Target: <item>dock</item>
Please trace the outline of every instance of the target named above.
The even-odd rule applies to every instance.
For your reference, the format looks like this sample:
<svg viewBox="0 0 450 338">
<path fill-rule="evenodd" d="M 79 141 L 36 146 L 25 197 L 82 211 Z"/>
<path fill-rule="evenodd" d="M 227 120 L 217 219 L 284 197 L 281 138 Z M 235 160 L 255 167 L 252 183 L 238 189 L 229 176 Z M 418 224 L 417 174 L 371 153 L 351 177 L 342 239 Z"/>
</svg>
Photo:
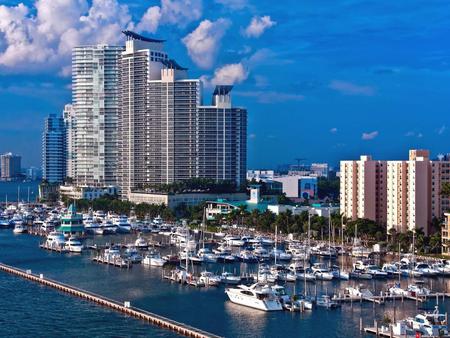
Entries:
<svg viewBox="0 0 450 338">
<path fill-rule="evenodd" d="M 93 263 L 94 262 L 115 266 L 121 268 L 126 268 L 128 269 L 132 267 L 132 263 L 130 261 L 126 260 L 121 257 L 111 257 L 104 255 L 100 254 L 92 258 Z"/>
<path fill-rule="evenodd" d="M 197 338 L 218 338 L 219 336 L 193 327 L 189 325 L 175 321 L 165 317 L 131 306 L 130 302 L 121 303 L 79 288 L 44 277 L 42 274 L 38 275 L 32 273 L 31 270 L 24 270 L 0 263 L 0 270 L 7 273 L 47 286 L 63 292 L 114 310 L 156 326 L 169 330 L 183 336 Z"/>
<path fill-rule="evenodd" d="M 66 253 L 69 251 L 62 246 L 60 245 L 49 245 L 45 242 L 41 244 L 40 243 L 39 247 L 46 250 L 53 251 L 61 253 Z"/>
<path fill-rule="evenodd" d="M 358 296 L 352 297 L 346 296 L 339 294 L 331 299 L 337 302 L 344 303 L 370 302 L 378 304 L 383 304 L 387 301 L 399 300 L 402 302 L 405 300 L 410 300 L 421 303 L 426 301 L 430 299 L 440 299 L 440 298 L 444 299 L 450 297 L 450 294 L 446 293 L 432 293 L 425 296 L 400 295 L 383 294 L 379 296 L 365 297 L 356 297 Z"/>
</svg>

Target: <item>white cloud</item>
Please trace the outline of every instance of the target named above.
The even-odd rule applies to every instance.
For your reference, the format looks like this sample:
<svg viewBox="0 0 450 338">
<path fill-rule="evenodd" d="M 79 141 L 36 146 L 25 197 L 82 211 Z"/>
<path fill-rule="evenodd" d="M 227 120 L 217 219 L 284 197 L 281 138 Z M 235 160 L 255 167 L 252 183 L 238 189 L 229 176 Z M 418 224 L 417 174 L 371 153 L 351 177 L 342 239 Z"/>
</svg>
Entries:
<svg viewBox="0 0 450 338">
<path fill-rule="evenodd" d="M 330 133 L 334 134 L 338 132 L 338 129 L 334 127 L 335 128 L 332 128 L 330 129 Z"/>
<path fill-rule="evenodd" d="M 379 135 L 379 132 L 378 131 L 375 131 L 371 132 L 367 132 L 367 133 L 365 132 L 363 133 L 361 139 L 364 140 L 371 140 L 375 138 Z"/>
<path fill-rule="evenodd" d="M 157 28 L 158 28 L 161 17 L 161 8 L 158 6 L 152 6 L 147 9 L 140 21 L 136 26 L 136 30 L 141 32 L 144 31 L 152 33 L 156 32 Z"/>
<path fill-rule="evenodd" d="M 445 125 L 442 125 L 438 130 L 437 128 L 437 133 L 438 135 L 442 135 L 446 130 L 447 129 Z"/>
<path fill-rule="evenodd" d="M 248 135 L 249 137 L 249 139 L 255 139 L 256 138 L 256 134 L 252 133 Z"/>
<path fill-rule="evenodd" d="M 263 34 L 265 30 L 275 25 L 276 23 L 277 22 L 271 20 L 270 16 L 265 15 L 267 16 L 261 16 L 263 17 L 256 16 L 252 18 L 250 23 L 245 29 L 243 33 L 244 35 L 245 36 L 249 38 L 254 37 L 252 38 L 257 38 Z"/>
<path fill-rule="evenodd" d="M 221 18 L 215 21 L 203 20 L 195 30 L 182 39 L 182 41 L 187 48 L 189 55 L 195 64 L 201 68 L 208 69 L 212 67 L 219 49 L 221 40 L 227 30 L 231 24 L 229 20 Z"/>
<path fill-rule="evenodd" d="M 365 86 L 359 85 L 349 82 L 338 80 L 334 80 L 330 82 L 329 87 L 330 88 L 341 93 L 341 94 L 348 95 L 353 95 L 372 96 L 375 94 L 375 90 L 373 87 L 369 86 Z"/>
<path fill-rule="evenodd" d="M 249 97 L 256 98 L 257 102 L 262 103 L 268 104 L 272 103 L 278 103 L 288 101 L 302 101 L 306 98 L 303 95 L 272 91 L 236 91 L 235 94 L 236 95 L 244 97 Z"/>
<path fill-rule="evenodd" d="M 244 8 L 248 5 L 247 0 L 215 0 L 215 2 L 223 5 L 235 10 L 243 9 Z"/>
<path fill-rule="evenodd" d="M 0 54 L 0 67 L 10 69 L 16 72 L 33 70 L 38 71 L 63 68 L 61 73 L 65 74 L 70 73 L 68 66 L 72 49 L 75 45 L 95 43 L 108 43 L 112 44 L 119 43 L 122 39 L 120 31 L 124 28 L 132 28 L 133 24 L 127 6 L 119 4 L 117 0 L 93 0 L 91 5 L 85 0 L 36 0 L 34 8 L 20 4 L 16 6 L 0 5 L 0 39 L 5 39 L 0 44 L 4 46 Z"/>
<path fill-rule="evenodd" d="M 137 31 L 143 31 L 153 33 L 158 29 L 159 25 L 166 24 L 176 25 L 181 27 L 185 27 L 188 24 L 201 18 L 202 14 L 202 0 L 161 0 L 160 6 L 150 6 L 147 10 L 136 27 Z"/>
<path fill-rule="evenodd" d="M 268 86 L 269 85 L 269 81 L 267 77 L 260 75 L 254 75 L 255 85 L 256 87 L 263 88 Z"/>
<path fill-rule="evenodd" d="M 248 75 L 248 71 L 247 71 L 242 63 L 236 63 L 234 64 L 228 64 L 221 67 L 215 70 L 214 74 L 215 75 L 211 78 L 207 76 L 202 76 L 201 79 L 206 87 L 212 87 L 216 85 L 233 85 L 237 83 L 240 83 L 247 79 Z"/>
<path fill-rule="evenodd" d="M 422 138 L 423 136 L 423 134 L 419 132 L 411 131 L 407 131 L 409 132 L 405 133 L 405 136 L 408 137 L 413 137 Z"/>
</svg>

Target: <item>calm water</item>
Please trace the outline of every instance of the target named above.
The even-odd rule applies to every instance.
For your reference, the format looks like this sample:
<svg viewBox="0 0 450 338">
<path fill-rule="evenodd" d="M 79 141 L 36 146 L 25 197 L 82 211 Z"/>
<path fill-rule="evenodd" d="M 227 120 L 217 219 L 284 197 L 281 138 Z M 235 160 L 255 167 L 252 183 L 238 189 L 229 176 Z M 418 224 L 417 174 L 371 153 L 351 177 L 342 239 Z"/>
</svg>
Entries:
<svg viewBox="0 0 450 338">
<path fill-rule="evenodd" d="M 223 287 L 197 289 L 161 280 L 161 268 L 136 265 L 130 270 L 122 270 L 114 267 L 95 264 L 89 260 L 89 253 L 78 255 L 51 253 L 38 248 L 39 238 L 28 235 L 13 235 L 11 230 L 0 230 L 0 261 L 46 275 L 52 278 L 122 301 L 131 301 L 133 305 L 226 337 L 361 337 L 359 330 L 359 317 L 363 317 L 365 323 L 372 322 L 374 318 L 382 319 L 385 313 L 393 318 L 393 304 L 380 305 L 366 304 L 343 305 L 340 309 L 330 311 L 318 308 L 311 313 L 304 314 L 283 312 L 265 313 L 232 304 L 227 300 Z M 108 310 L 39 285 L 0 273 L 0 307 L 3 311 L 0 317 L 0 336 L 10 335 L 23 336 L 109 336 L 158 336 L 171 337 L 170 333 Z M 409 301 L 395 304 L 397 319 L 415 314 L 416 303 Z M 331 292 L 354 282 L 317 282 L 318 292 Z M 242 269 L 253 269 L 244 264 L 209 266 L 214 271 L 225 269 L 230 271 Z M 373 290 L 380 290 L 387 281 L 367 281 L 363 282 Z M 441 287 L 448 281 L 443 279 L 434 279 L 432 288 Z M 450 311 L 449 303 L 441 304 L 441 311 Z M 296 292 L 302 291 L 302 282 L 296 285 Z M 103 240 L 126 240 L 119 236 Z M 311 285 L 308 292 L 315 293 L 315 288 Z M 427 306 L 431 307 L 435 303 L 430 301 Z"/>
<path fill-rule="evenodd" d="M 0 182 L 0 202 L 5 202 L 6 198 L 10 202 L 16 202 L 19 196 L 21 201 L 28 201 L 28 195 L 31 202 L 35 201 L 38 196 L 38 189 L 39 181 L 23 182 Z"/>
</svg>

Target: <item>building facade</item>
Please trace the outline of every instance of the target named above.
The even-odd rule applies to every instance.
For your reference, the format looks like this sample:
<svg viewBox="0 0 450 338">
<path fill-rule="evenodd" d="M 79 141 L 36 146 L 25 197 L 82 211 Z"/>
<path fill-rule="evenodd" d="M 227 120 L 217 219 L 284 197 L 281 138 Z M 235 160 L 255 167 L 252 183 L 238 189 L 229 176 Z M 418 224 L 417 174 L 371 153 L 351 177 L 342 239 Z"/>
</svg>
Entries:
<svg viewBox="0 0 450 338">
<path fill-rule="evenodd" d="M 118 142 L 118 129 L 119 91 L 118 82 L 119 72 L 118 68 L 120 55 L 124 47 L 101 45 L 95 46 L 88 46 L 74 47 L 72 55 L 72 118 L 72 132 L 69 137 L 71 137 L 72 176 L 76 184 L 82 186 L 105 186 L 117 184 Z"/>
<path fill-rule="evenodd" d="M 282 183 L 282 190 L 286 197 L 290 198 L 309 199 L 313 199 L 317 198 L 317 188 L 318 190 L 317 181 L 317 177 L 289 175 L 288 175 L 286 176 L 278 176 L 274 177 L 273 181 Z"/>
<path fill-rule="evenodd" d="M 65 181 L 67 167 L 66 162 L 67 158 L 66 149 L 66 136 L 65 123 L 63 117 L 52 114 L 46 118 L 42 139 L 42 167 L 43 179 L 50 183 L 61 183 Z"/>
<path fill-rule="evenodd" d="M 433 217 L 440 219 L 448 208 L 448 199 L 440 195 L 440 189 L 443 183 L 450 181 L 450 162 L 444 161 L 430 161 L 428 150 L 410 150 L 408 160 L 398 161 L 373 161 L 370 156 L 361 156 L 360 161 L 341 161 L 340 176 L 340 195 L 341 211 L 348 219 L 367 218 L 387 226 L 387 231 L 405 232 L 409 230 L 421 229 L 427 234 Z"/>
<path fill-rule="evenodd" d="M 64 106 L 63 115 L 65 131 L 65 141 L 66 147 L 65 151 L 66 155 L 66 177 L 73 179 L 74 175 L 74 166 L 75 154 L 73 148 L 73 143 L 74 139 L 73 135 L 75 131 L 74 124 L 74 117 L 73 108 L 72 104 L 67 104 Z"/>
<path fill-rule="evenodd" d="M 21 174 L 21 156 L 10 153 L 6 153 L 0 156 L 0 178 L 3 180 L 12 180 L 18 178 Z"/>
<path fill-rule="evenodd" d="M 247 113 L 245 109 L 231 107 L 230 86 L 218 86 L 214 92 L 211 106 L 202 106 L 202 82 L 198 79 L 188 79 L 187 70 L 165 54 L 163 40 L 150 39 L 125 30 L 126 39 L 126 47 L 121 56 L 120 65 L 120 76 L 119 153 L 119 184 L 123 198 L 129 198 L 131 192 L 193 178 L 207 178 L 215 180 L 229 180 L 239 185 L 245 182 Z"/>
</svg>

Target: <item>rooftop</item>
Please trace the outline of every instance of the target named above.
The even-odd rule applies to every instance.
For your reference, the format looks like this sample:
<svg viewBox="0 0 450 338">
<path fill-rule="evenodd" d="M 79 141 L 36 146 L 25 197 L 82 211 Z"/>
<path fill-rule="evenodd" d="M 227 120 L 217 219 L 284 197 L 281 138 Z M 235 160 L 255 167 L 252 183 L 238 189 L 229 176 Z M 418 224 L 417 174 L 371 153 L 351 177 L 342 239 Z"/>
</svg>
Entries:
<svg viewBox="0 0 450 338">
<path fill-rule="evenodd" d="M 134 32 L 127 30 L 122 31 L 122 32 L 126 37 L 131 39 L 144 41 L 147 42 L 162 43 L 166 41 L 164 40 L 156 39 L 145 37 L 141 35 Z"/>
<path fill-rule="evenodd" d="M 178 64 L 174 59 L 170 59 L 168 60 L 161 60 L 161 63 L 165 66 L 171 69 L 182 70 L 187 70 L 188 68 L 183 67 Z"/>
</svg>

